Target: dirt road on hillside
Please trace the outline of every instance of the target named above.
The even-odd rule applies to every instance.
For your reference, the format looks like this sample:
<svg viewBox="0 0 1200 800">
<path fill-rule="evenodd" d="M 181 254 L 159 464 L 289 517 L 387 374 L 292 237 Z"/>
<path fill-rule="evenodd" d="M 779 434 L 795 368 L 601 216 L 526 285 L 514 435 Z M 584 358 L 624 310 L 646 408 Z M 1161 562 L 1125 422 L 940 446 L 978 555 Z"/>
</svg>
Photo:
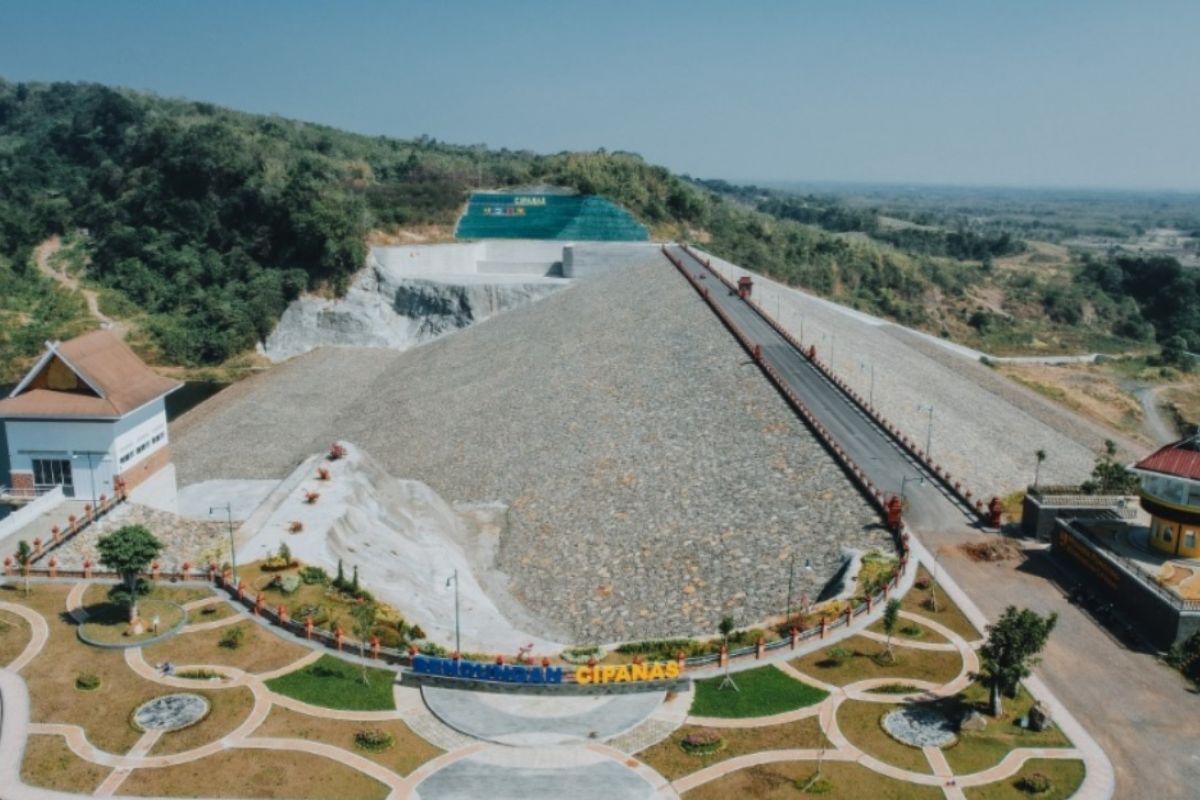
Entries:
<svg viewBox="0 0 1200 800">
<path fill-rule="evenodd" d="M 128 324 L 110 318 L 100 311 L 97 291 L 81 287 L 78 278 L 69 274 L 65 269 L 56 269 L 54 256 L 62 250 L 63 244 L 60 236 L 56 235 L 39 244 L 34 250 L 35 258 L 39 271 L 69 291 L 81 293 L 84 298 L 90 315 L 99 322 L 102 328 L 115 332 L 123 340 L 128 332 Z"/>
</svg>

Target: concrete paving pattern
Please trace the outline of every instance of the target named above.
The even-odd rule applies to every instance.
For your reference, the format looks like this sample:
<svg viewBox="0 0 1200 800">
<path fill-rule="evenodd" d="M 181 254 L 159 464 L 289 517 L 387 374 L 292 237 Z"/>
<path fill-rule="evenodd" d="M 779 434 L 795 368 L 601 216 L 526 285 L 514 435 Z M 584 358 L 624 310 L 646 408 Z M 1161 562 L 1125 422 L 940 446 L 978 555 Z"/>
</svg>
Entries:
<svg viewBox="0 0 1200 800">
<path fill-rule="evenodd" d="M 597 697 L 571 697 L 512 695 L 423 687 L 422 692 L 426 703 L 433 713 L 448 725 L 475 738 L 508 745 L 539 746 L 585 741 L 606 741 L 632 729 L 652 714 L 665 698 L 661 691 Z"/>
<path fill-rule="evenodd" d="M 655 796 L 655 787 L 636 772 L 621 764 L 578 748 L 567 750 L 538 751 L 534 758 L 518 750 L 496 751 L 455 762 L 426 779 L 415 788 L 414 800 L 478 800 L 483 797 L 498 800 L 527 800 L 532 797 L 602 797 L 623 800 L 649 800 Z"/>
</svg>

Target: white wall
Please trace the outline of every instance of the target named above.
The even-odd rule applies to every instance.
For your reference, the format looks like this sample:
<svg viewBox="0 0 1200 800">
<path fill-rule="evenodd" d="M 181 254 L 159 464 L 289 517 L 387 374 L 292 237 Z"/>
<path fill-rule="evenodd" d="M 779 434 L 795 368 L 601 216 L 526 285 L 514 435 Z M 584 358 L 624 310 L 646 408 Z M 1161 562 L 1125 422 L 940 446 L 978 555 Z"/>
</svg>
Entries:
<svg viewBox="0 0 1200 800">
<path fill-rule="evenodd" d="M 11 470 L 15 472 L 32 472 L 33 458 L 71 459 L 75 497 L 91 499 L 93 488 L 97 499 L 101 494 L 112 495 L 112 480 L 118 474 L 130 468 L 168 444 L 164 400 L 158 399 L 117 421 L 52 420 L 5 420 Z M 126 452 L 135 453 L 125 464 L 119 463 L 119 455 Z M 159 429 L 163 435 L 158 442 L 150 442 Z M 142 442 L 148 444 L 140 454 L 135 451 Z"/>
<path fill-rule="evenodd" d="M 488 240 L 478 242 L 446 244 L 379 247 L 371 248 L 368 264 L 379 267 L 396 276 L 421 276 L 490 273 L 546 275 L 555 264 L 562 262 L 565 242 L 549 240 Z"/>
<path fill-rule="evenodd" d="M 33 501 L 20 508 L 0 521 L 0 543 L 23 528 L 43 514 L 52 510 L 62 503 L 65 498 L 60 487 L 56 488 L 40 496 Z"/>
</svg>

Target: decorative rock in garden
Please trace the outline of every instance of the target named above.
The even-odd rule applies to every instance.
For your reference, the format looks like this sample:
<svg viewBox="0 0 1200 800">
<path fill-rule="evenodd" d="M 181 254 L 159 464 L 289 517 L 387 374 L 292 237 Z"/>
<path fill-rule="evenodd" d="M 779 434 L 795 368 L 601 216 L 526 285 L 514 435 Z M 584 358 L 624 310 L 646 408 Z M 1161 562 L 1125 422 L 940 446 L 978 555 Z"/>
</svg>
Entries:
<svg viewBox="0 0 1200 800">
<path fill-rule="evenodd" d="M 960 731 L 982 731 L 986 729 L 987 723 L 986 717 L 978 711 L 972 709 L 964 714 L 959 724 Z"/>
<path fill-rule="evenodd" d="M 882 726 L 887 733 L 902 743 L 917 747 L 946 747 L 955 743 L 957 739 L 954 723 L 940 711 L 930 705 L 911 705 L 893 711 L 885 715 L 882 720 Z"/>
<path fill-rule="evenodd" d="M 1049 711 L 1043 707 L 1039 702 L 1032 707 L 1028 713 L 1028 723 L 1031 730 L 1040 732 L 1053 727 L 1053 722 Z"/>
<path fill-rule="evenodd" d="M 143 704 L 136 709 L 132 718 L 133 725 L 141 731 L 158 730 L 166 732 L 179 730 L 198 723 L 206 717 L 210 708 L 209 701 L 201 695 L 186 693 L 176 693 L 155 698 Z"/>
</svg>

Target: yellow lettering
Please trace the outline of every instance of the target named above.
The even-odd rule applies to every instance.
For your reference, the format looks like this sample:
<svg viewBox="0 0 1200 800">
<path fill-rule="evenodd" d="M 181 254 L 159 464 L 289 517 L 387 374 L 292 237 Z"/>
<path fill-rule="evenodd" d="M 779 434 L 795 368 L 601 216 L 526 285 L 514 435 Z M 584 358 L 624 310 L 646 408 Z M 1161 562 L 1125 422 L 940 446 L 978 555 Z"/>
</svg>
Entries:
<svg viewBox="0 0 1200 800">
<path fill-rule="evenodd" d="M 601 670 L 601 674 L 598 683 L 608 683 L 612 680 L 617 670 L 616 666 L 610 665 L 606 665 Z"/>
<path fill-rule="evenodd" d="M 618 667 L 615 677 L 615 682 L 629 682 L 631 679 L 630 671 L 628 667 L 624 665 Z"/>
<path fill-rule="evenodd" d="M 643 681 L 648 680 L 649 671 L 646 664 L 642 663 L 643 664 L 634 664 L 631 668 L 631 681 Z"/>
<path fill-rule="evenodd" d="M 679 677 L 681 670 L 679 663 L 672 660 L 672 662 L 667 662 L 665 670 L 666 674 L 666 677 L 671 679 Z"/>
<path fill-rule="evenodd" d="M 587 685 L 592 682 L 591 668 L 584 666 L 577 667 L 575 672 L 576 682 L 581 685 Z"/>
<path fill-rule="evenodd" d="M 654 663 L 650 669 L 649 680 L 662 680 L 664 677 L 664 669 L 662 663 Z"/>
</svg>

